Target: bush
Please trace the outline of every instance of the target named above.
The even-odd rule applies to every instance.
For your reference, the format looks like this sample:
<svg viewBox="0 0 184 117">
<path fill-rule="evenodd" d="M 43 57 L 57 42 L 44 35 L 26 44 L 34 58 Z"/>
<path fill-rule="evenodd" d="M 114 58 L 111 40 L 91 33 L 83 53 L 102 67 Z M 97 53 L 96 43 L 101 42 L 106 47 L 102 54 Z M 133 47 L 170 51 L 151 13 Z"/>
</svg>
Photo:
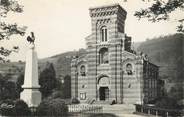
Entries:
<svg viewBox="0 0 184 117">
<path fill-rule="evenodd" d="M 63 100 L 59 98 L 55 99 L 50 99 L 42 101 L 40 105 L 38 106 L 37 111 L 37 115 L 40 116 L 63 116 L 67 115 L 68 111 L 68 107 L 65 103 L 64 100 Z"/>
<path fill-rule="evenodd" d="M 179 107 L 179 105 L 178 105 L 176 100 L 172 98 L 164 97 L 163 97 L 159 99 L 158 98 L 155 104 L 156 107 L 167 109 L 178 109 Z"/>
<path fill-rule="evenodd" d="M 60 91 L 54 90 L 52 93 L 47 99 L 54 99 L 59 98 L 63 98 L 63 93 Z"/>
<path fill-rule="evenodd" d="M 76 98 L 72 98 L 72 104 L 79 104 L 81 102 Z"/>
<path fill-rule="evenodd" d="M 31 114 L 31 110 L 30 112 L 28 105 L 22 100 L 17 100 L 15 101 L 11 100 L 7 99 L 9 100 L 2 101 L 0 105 L 0 114 L 4 116 L 26 116 Z"/>
<path fill-rule="evenodd" d="M 15 115 L 18 116 L 26 116 L 31 115 L 31 112 L 27 104 L 22 100 L 16 100 L 15 103 Z"/>
<path fill-rule="evenodd" d="M 3 101 L 2 101 L 0 105 L 0 114 L 3 116 L 11 116 L 15 115 L 15 109 L 13 100 L 8 99 Z"/>
</svg>

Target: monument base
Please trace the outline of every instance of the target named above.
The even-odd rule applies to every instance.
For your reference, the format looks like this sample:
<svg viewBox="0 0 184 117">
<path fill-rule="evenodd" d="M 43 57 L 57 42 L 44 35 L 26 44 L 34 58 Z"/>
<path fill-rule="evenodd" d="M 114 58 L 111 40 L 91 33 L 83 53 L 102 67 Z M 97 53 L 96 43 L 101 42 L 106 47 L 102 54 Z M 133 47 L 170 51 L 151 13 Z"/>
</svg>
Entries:
<svg viewBox="0 0 184 117">
<path fill-rule="evenodd" d="M 41 100 L 41 94 L 39 90 L 40 89 L 33 89 L 29 88 L 31 89 L 24 89 L 20 96 L 20 99 L 24 100 L 28 105 L 30 107 L 36 107 L 40 104 Z"/>
</svg>

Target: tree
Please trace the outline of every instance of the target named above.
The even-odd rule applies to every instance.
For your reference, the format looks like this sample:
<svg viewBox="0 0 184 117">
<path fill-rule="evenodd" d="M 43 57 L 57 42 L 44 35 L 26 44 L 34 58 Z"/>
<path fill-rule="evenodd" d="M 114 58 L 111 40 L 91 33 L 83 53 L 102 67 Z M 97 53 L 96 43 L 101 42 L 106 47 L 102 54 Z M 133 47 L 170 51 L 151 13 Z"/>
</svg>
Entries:
<svg viewBox="0 0 184 117">
<path fill-rule="evenodd" d="M 12 24 L 8 24 L 8 23 L 2 20 L 2 19 L 7 20 L 4 18 L 6 18 L 8 13 L 11 12 L 18 13 L 22 13 L 23 11 L 23 6 L 20 5 L 17 1 L 13 0 L 0 0 L 0 19 L 1 17 L 0 24 L 0 41 L 4 40 L 8 40 L 11 39 L 12 34 L 13 35 L 19 35 L 23 36 L 25 33 L 25 31 L 27 27 L 23 26 L 23 27 L 18 26 L 16 23 Z M 8 56 L 13 52 L 17 52 L 19 48 L 18 46 L 15 46 L 11 49 L 7 48 L 3 46 L 1 46 L 0 49 L 0 62 L 4 62 L 9 61 L 5 58 Z"/>
<path fill-rule="evenodd" d="M 52 97 L 54 98 L 55 97 L 59 97 L 63 99 L 71 98 L 71 76 L 67 75 L 65 76 L 63 76 L 65 77 L 61 79 L 57 79 L 57 86 L 55 91 L 53 92 Z"/>
<path fill-rule="evenodd" d="M 23 80 L 22 76 L 20 76 L 21 78 L 18 78 L 18 82 L 11 81 L 10 79 L 12 79 L 12 75 L 8 75 L 2 76 L 0 73 L 0 100 L 10 99 L 14 99 L 13 100 L 18 98 L 20 94 L 22 87 L 21 89 L 21 84 L 23 84 L 22 78 Z"/>
<path fill-rule="evenodd" d="M 57 88 L 56 87 L 57 80 L 56 79 L 56 75 L 54 67 L 52 63 L 47 62 L 46 67 L 40 74 L 39 83 L 41 87 L 40 90 L 43 96 L 43 97 L 47 97 L 52 93 L 53 89 Z"/>
<path fill-rule="evenodd" d="M 68 108 L 64 101 L 64 100 L 58 98 L 56 99 L 51 99 L 42 101 L 40 105 L 38 106 L 37 110 L 37 114 L 40 116 L 66 116 L 68 111 Z"/>
<path fill-rule="evenodd" d="M 22 86 L 24 83 L 24 74 L 22 73 L 18 76 L 16 84 L 16 90 L 18 94 L 18 97 L 20 97 L 20 94 L 23 90 Z"/>
<path fill-rule="evenodd" d="M 64 78 L 63 89 L 64 98 L 71 98 L 71 77 L 68 75 L 67 74 Z"/>
<path fill-rule="evenodd" d="M 4 77 L 0 74 L 0 100 L 1 100 L 3 96 L 3 92 L 5 83 L 5 81 Z"/>
<path fill-rule="evenodd" d="M 164 20 L 169 20 L 170 14 L 175 11 L 177 10 L 181 10 L 182 13 L 184 9 L 184 0 L 169 0 L 166 2 L 163 1 L 165 0 L 154 0 L 155 2 L 149 7 L 145 9 L 141 9 L 140 11 L 136 11 L 134 15 L 135 16 L 139 18 L 139 19 L 143 18 L 147 18 L 149 22 L 150 21 L 155 22 L 157 21 L 158 22 Z M 183 26 L 184 18 L 181 18 L 177 20 L 180 24 L 181 25 L 177 26 L 177 31 L 183 33 L 184 33 L 184 28 Z"/>
<path fill-rule="evenodd" d="M 177 85 L 178 86 L 172 87 L 171 87 L 170 91 L 168 93 L 168 97 L 176 99 L 177 101 L 182 99 L 182 95 L 183 97 L 182 92 L 183 92 L 182 87 Z"/>
<path fill-rule="evenodd" d="M 17 99 L 18 95 L 16 90 L 16 86 L 15 82 L 10 81 L 6 81 L 3 87 L 3 91 L 2 92 L 1 91 L 2 95 L 1 99 L 3 100 L 8 99 L 14 99 L 12 100 Z"/>
</svg>

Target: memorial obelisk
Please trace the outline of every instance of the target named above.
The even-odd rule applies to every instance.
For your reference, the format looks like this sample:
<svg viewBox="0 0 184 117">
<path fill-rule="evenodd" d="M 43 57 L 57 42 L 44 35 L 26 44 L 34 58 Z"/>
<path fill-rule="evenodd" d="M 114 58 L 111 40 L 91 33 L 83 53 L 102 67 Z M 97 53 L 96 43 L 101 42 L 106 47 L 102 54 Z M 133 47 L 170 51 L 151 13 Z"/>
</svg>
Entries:
<svg viewBox="0 0 184 117">
<path fill-rule="evenodd" d="M 27 37 L 27 41 L 30 42 L 28 52 L 27 50 L 26 59 L 25 72 L 24 79 L 24 83 L 22 87 L 24 89 L 22 93 L 21 94 L 20 98 L 26 102 L 27 103 L 29 107 L 36 107 L 40 104 L 41 100 L 41 94 L 39 90 L 40 86 L 38 80 L 38 65 L 37 54 L 35 50 L 35 46 L 34 42 L 35 38 L 34 39 L 34 34 L 35 33 L 31 32 L 31 37 L 29 36 Z"/>
</svg>

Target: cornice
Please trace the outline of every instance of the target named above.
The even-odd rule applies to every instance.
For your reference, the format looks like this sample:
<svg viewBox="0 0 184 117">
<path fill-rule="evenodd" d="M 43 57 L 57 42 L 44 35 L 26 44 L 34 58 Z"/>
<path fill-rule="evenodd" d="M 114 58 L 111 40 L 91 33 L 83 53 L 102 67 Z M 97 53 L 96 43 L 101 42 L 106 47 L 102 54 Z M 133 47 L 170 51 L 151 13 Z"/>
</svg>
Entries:
<svg viewBox="0 0 184 117">
<path fill-rule="evenodd" d="M 120 14 L 125 17 L 126 17 L 127 12 L 118 4 L 113 4 L 115 5 L 104 6 L 93 8 L 88 9 L 90 10 L 90 16 L 93 17 L 99 17 L 110 16 L 116 14 Z"/>
</svg>

